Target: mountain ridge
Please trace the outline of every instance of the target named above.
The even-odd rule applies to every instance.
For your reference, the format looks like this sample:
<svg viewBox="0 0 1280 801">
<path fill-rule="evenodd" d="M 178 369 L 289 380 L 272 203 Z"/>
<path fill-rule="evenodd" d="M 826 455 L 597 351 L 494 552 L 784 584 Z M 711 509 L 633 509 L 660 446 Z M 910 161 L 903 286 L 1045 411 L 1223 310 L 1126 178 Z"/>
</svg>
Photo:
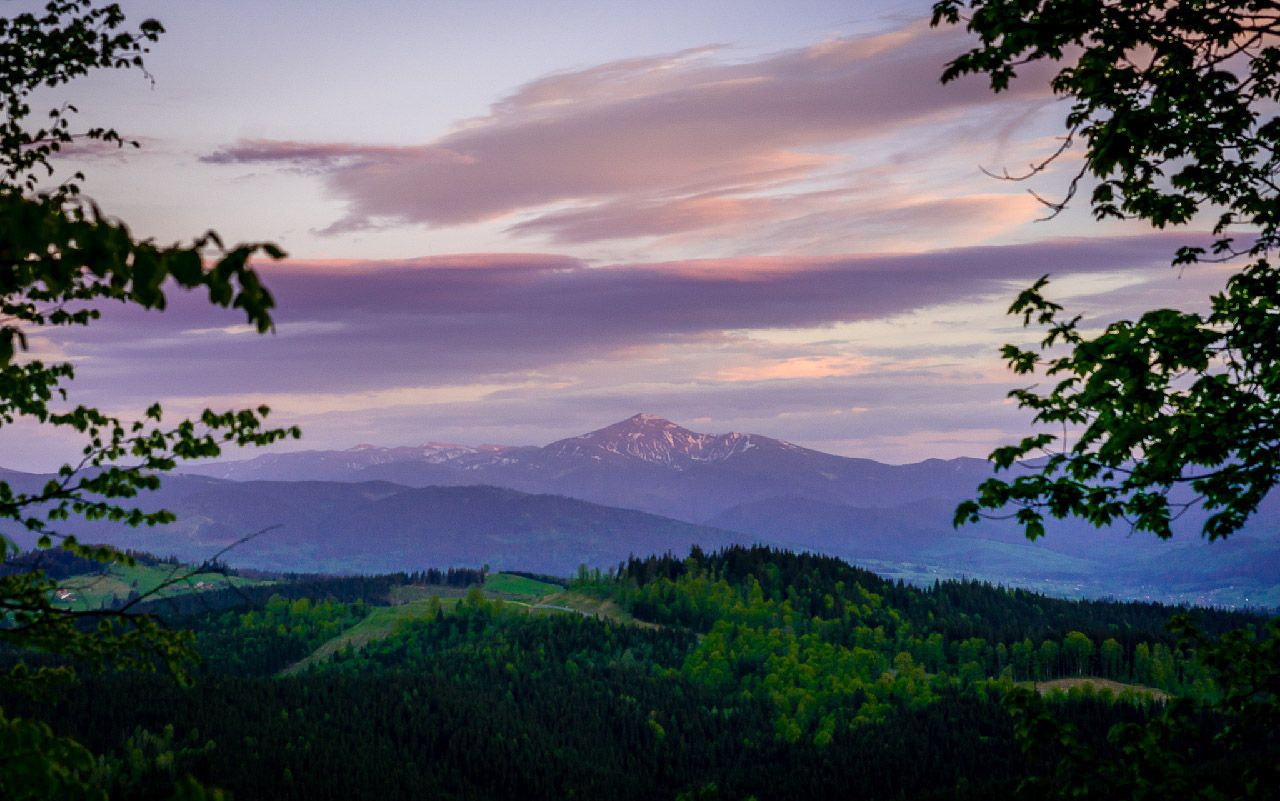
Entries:
<svg viewBox="0 0 1280 801">
<path fill-rule="evenodd" d="M 872 460 L 830 454 L 759 434 L 732 432 L 717 435 L 695 432 L 657 415 L 640 413 L 599 429 L 539 446 L 458 446 L 424 456 L 409 448 L 295 452 L 184 468 L 185 473 L 237 480 L 383 480 L 410 486 L 487 485 L 507 487 L 530 493 L 550 493 L 702 523 L 735 506 L 780 495 L 872 507 L 890 507 L 928 497 L 959 498 L 991 473 L 986 461 L 969 458 L 927 461 L 905 465 L 889 465 Z"/>
<path fill-rule="evenodd" d="M 602 567 L 629 553 L 754 541 L 834 555 L 913 582 L 967 575 L 1065 596 L 1092 595 L 1216 604 L 1280 605 L 1280 496 L 1267 499 L 1246 528 L 1228 542 L 1208 545 L 1197 535 L 1201 518 L 1191 511 L 1171 543 L 1133 535 L 1117 526 L 1100 531 L 1079 520 L 1049 521 L 1049 535 L 1029 544 L 1015 522 L 998 520 L 957 530 L 950 525 L 955 506 L 992 473 L 986 461 L 965 458 L 894 465 L 828 454 L 757 434 L 700 434 L 652 414 L 640 414 L 597 430 L 539 447 L 469 446 L 435 442 L 402 448 L 360 447 L 343 451 L 292 452 L 217 464 L 166 479 L 154 501 L 180 514 L 170 531 L 189 537 L 200 558 L 247 533 L 284 521 L 292 529 L 263 541 L 278 546 L 272 554 L 242 551 L 264 567 L 372 570 L 398 565 L 492 562 L 528 569 L 571 571 L 583 560 Z M 39 487 L 47 477 L 9 473 L 14 487 Z M 116 542 L 153 551 L 155 547 L 122 530 Z M 219 471 L 240 475 L 241 481 L 207 475 Z M 485 499 L 464 505 L 462 497 Z"/>
<path fill-rule="evenodd" d="M 757 447 L 807 450 L 791 443 L 758 435 L 733 432 L 722 434 L 710 434 L 695 432 L 651 413 L 639 413 L 625 420 L 585 434 L 556 441 L 542 448 L 545 453 L 562 458 L 583 456 L 596 459 L 612 456 L 636 459 L 643 462 L 665 465 L 677 470 L 684 470 L 694 463 L 713 463 L 726 461 Z"/>
<path fill-rule="evenodd" d="M 493 486 L 405 487 L 384 482 L 262 481 L 237 482 L 198 476 L 168 476 L 159 489 L 138 499 L 145 509 L 165 508 L 176 513 L 177 521 L 159 528 L 136 528 L 108 521 L 69 521 L 60 528 L 82 540 L 168 555 L 198 563 L 229 546 L 235 546 L 223 557 L 236 566 L 290 572 L 381 573 L 437 567 L 491 565 L 496 569 L 511 568 L 569 575 L 582 563 L 592 567 L 612 567 L 634 554 L 685 552 L 693 545 L 714 548 L 761 541 L 754 536 L 556 495 L 531 494 Z M 18 536 L 21 547 L 31 547 L 33 538 Z"/>
</svg>

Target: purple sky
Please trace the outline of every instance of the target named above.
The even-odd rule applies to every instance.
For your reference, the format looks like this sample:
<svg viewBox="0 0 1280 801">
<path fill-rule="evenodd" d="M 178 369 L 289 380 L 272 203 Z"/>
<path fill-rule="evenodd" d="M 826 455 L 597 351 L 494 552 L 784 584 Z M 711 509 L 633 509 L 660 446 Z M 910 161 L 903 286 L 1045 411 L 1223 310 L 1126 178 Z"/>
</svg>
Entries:
<svg viewBox="0 0 1280 801">
<path fill-rule="evenodd" d="M 164 314 L 111 310 L 97 327 L 36 340 L 38 354 L 75 360 L 79 373 L 73 398 L 129 415 L 158 399 L 175 412 L 266 402 L 306 432 L 301 448 L 437 441 L 539 444 L 649 410 L 703 431 L 751 430 L 837 453 L 901 462 L 936 456 L 979 455 L 1024 432 L 1025 419 L 1004 397 L 1014 382 L 995 354 L 1000 343 L 1029 339 L 1003 312 L 1015 291 L 1046 272 L 1056 275 L 1053 294 L 1100 322 L 1154 305 L 1196 306 L 1225 275 L 1207 266 L 1180 276 L 1167 266 L 1174 247 L 1190 237 L 1091 221 L 1083 208 L 1046 223 L 1025 185 L 991 180 L 979 168 L 1017 170 L 1053 148 L 1065 107 L 1046 93 L 1047 71 L 1032 68 L 1000 98 L 975 79 L 943 87 L 936 76 L 966 42 L 960 32 L 927 28 L 927 3 L 618 3 L 326 4 L 324 14 L 299 3 L 123 3 L 130 17 L 158 16 L 169 30 L 148 62 L 156 85 L 128 72 L 94 76 L 58 94 L 78 104 L 85 122 L 114 124 L 144 143 L 142 151 L 70 154 L 64 167 L 88 172 L 87 193 L 142 234 L 167 242 L 215 227 L 228 239 L 277 241 L 292 259 L 263 269 L 280 303 L 278 332 L 262 338 L 243 329 L 234 315 L 182 297 Z M 49 469 L 72 445 L 27 429 L 0 431 L 6 466 Z M 1071 157 L 1032 186 L 1046 195 L 1062 190 Z"/>
</svg>

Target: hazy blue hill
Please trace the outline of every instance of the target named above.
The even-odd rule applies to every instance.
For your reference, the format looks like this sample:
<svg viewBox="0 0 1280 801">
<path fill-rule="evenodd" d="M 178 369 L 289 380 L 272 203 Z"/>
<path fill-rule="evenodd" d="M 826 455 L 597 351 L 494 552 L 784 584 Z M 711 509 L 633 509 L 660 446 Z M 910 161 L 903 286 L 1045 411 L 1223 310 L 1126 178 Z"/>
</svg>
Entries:
<svg viewBox="0 0 1280 801">
<path fill-rule="evenodd" d="M 917 580 L 935 576 L 971 576 L 1041 589 L 1054 594 L 1125 597 L 1221 604 L 1280 605 L 1280 521 L 1274 501 L 1269 500 L 1244 530 L 1228 540 L 1209 543 L 1195 535 L 1203 513 L 1189 514 L 1184 521 L 1187 530 L 1166 543 L 1149 534 L 1127 532 L 1121 525 L 1099 530 L 1079 520 L 1049 521 L 1047 536 L 1030 543 L 1016 524 L 1002 519 L 956 529 L 950 524 L 955 502 L 925 499 L 890 509 L 871 509 L 786 496 L 744 504 L 713 517 L 709 524 L 744 532 L 788 547 L 819 551 Z"/>
<path fill-rule="evenodd" d="M 112 524 L 73 524 L 69 529 L 83 538 L 200 561 L 248 534 L 276 527 L 237 547 L 225 558 L 234 565 L 287 571 L 386 572 L 437 566 L 489 564 L 564 575 L 574 572 L 579 564 L 601 567 L 613 566 L 633 553 L 686 552 L 691 544 L 713 547 L 754 541 L 753 537 L 625 509 L 616 509 L 560 496 L 534 495 L 488 486 L 408 488 L 382 482 L 235 482 L 189 476 L 168 478 L 162 490 L 141 504 L 146 508 L 166 508 L 178 514 L 178 522 L 158 529 L 132 529 Z"/>
<path fill-rule="evenodd" d="M 0 480 L 8 484 L 16 492 L 30 494 L 39 491 L 52 476 L 24 472 L 0 468 Z"/>
<path fill-rule="evenodd" d="M 311 450 L 265 454 L 249 459 L 183 465 L 181 473 L 233 480 L 346 481 L 387 480 L 418 485 L 446 484 L 473 465 L 484 465 L 532 449 L 501 446 L 485 446 L 473 447 L 442 443 L 429 443 L 421 446 L 384 448 L 366 445 L 342 450 Z"/>
<path fill-rule="evenodd" d="M 539 447 L 469 446 L 436 443 L 396 448 L 362 446 L 342 451 L 308 451 L 196 466 L 203 474 L 166 477 L 162 490 L 143 504 L 177 511 L 180 521 L 161 533 L 88 527 L 86 536 L 199 560 L 241 537 L 277 523 L 281 528 L 237 549 L 232 561 L 285 570 L 385 571 L 431 564 L 491 564 L 562 573 L 573 572 L 579 563 L 606 566 L 630 554 L 756 540 L 831 554 L 920 582 L 940 576 L 971 576 L 1040 589 L 1048 593 L 1236 604 L 1280 605 L 1280 498 L 1269 498 L 1244 530 L 1226 542 L 1206 543 L 1197 535 L 1205 513 L 1194 509 L 1177 522 L 1181 532 L 1171 543 L 1131 533 L 1121 524 L 1101 531 L 1078 520 L 1050 521 L 1047 537 L 1030 544 L 1014 522 L 994 520 L 956 530 L 950 526 L 955 506 L 991 473 L 987 461 L 966 458 L 895 465 L 828 454 L 756 434 L 701 434 L 644 413 L 604 428 Z M 17 488 L 36 489 L 46 478 L 9 472 Z"/>
<path fill-rule="evenodd" d="M 482 487 L 431 487 L 404 491 L 350 510 L 331 521 L 340 530 L 358 531 L 367 548 L 386 554 L 431 565 L 433 555 L 444 555 L 444 564 L 491 564 L 495 567 L 513 568 L 567 575 L 579 565 L 612 566 L 631 554 L 687 550 L 694 542 L 708 548 L 753 541 L 752 537 L 631 510 L 614 508 L 556 495 L 531 495 L 504 488 Z"/>
</svg>

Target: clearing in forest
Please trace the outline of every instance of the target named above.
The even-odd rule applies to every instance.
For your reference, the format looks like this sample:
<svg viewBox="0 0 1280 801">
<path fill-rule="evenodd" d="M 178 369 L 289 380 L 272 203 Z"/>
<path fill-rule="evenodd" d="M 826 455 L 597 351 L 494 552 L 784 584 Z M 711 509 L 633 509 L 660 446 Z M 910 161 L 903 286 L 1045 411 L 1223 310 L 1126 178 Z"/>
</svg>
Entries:
<svg viewBox="0 0 1280 801">
<path fill-rule="evenodd" d="M 1143 685 L 1126 683 L 1099 677 L 1082 676 L 1034 682 L 1035 689 L 1042 694 L 1058 691 L 1067 692 L 1075 688 L 1086 688 L 1095 691 L 1105 690 L 1118 697 L 1126 693 L 1145 696 L 1158 701 L 1164 701 L 1171 697 L 1168 693 L 1160 689 Z M 1023 683 L 1028 687 L 1033 683 Z"/>
<path fill-rule="evenodd" d="M 406 585 L 392 589 L 392 606 L 373 607 L 368 616 L 350 628 L 324 643 L 307 657 L 282 671 L 283 676 L 293 674 L 326 660 L 345 647 L 360 649 L 370 642 L 383 639 L 393 634 L 403 622 L 424 617 L 430 613 L 433 598 L 438 599 L 441 607 L 447 610 L 456 605 L 467 593 L 468 589 L 441 585 Z M 503 600 L 518 606 L 536 609 L 577 611 L 566 607 L 544 605 L 544 601 L 554 598 L 564 588 L 558 585 L 512 574 L 499 573 L 488 576 L 481 590 L 487 598 Z"/>
<path fill-rule="evenodd" d="M 232 587 L 244 587 L 273 583 L 214 572 L 192 575 L 157 591 L 158 587 L 188 573 L 190 566 L 164 563 L 127 565 L 115 563 L 108 565 L 99 573 L 88 573 L 69 577 L 59 582 L 54 601 L 57 606 L 74 611 L 86 611 L 111 607 L 126 600 L 133 594 L 145 595 L 154 592 L 156 597 L 163 598 Z"/>
</svg>

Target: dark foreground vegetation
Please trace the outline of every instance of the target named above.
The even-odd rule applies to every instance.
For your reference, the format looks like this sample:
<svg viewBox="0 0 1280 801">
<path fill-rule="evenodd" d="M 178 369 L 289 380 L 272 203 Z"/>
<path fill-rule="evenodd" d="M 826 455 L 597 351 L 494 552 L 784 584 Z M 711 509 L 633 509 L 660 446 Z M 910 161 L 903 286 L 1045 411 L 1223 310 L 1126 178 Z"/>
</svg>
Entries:
<svg viewBox="0 0 1280 801">
<path fill-rule="evenodd" d="M 157 598 L 154 618 L 61 605 L 57 572 L 32 564 L 1 574 L 0 799 L 207 797 L 198 781 L 244 798 L 1001 798 L 1010 797 L 1273 799 L 1280 784 L 1280 626 L 1247 616 L 1205 612 L 1164 622 L 1170 610 L 1133 605 L 1069 604 L 969 583 L 914 591 L 828 559 L 737 548 L 718 555 L 631 561 L 612 576 L 581 575 L 569 592 L 530 598 L 531 577 L 510 577 L 499 591 L 391 577 L 240 587 L 207 606 Z M 1069 100 L 1064 143 L 1028 172 L 1037 176 L 1079 139 L 1084 164 L 1049 212 L 1061 212 L 1083 184 L 1097 218 L 1142 219 L 1161 229 L 1212 216 L 1213 243 L 1179 247 L 1175 265 L 1246 258 L 1203 314 L 1158 308 L 1098 333 L 1048 298 L 1043 279 L 1017 297 L 1011 311 L 1044 331 L 1038 350 L 1009 346 L 1002 352 L 1017 375 L 1044 374 L 1053 380 L 1010 393 L 1046 429 L 991 454 L 998 468 L 1043 454 L 1035 472 L 987 481 L 956 516 L 963 523 L 1012 507 L 1029 538 L 1041 536 L 1046 515 L 1103 524 L 1121 519 L 1165 539 L 1181 512 L 1181 485 L 1204 499 L 1204 535 L 1218 540 L 1239 530 L 1279 482 L 1280 312 L 1277 101 L 1280 97 L 1280 22 L 1271 3 L 940 0 L 933 22 L 965 25 L 980 43 L 946 68 L 945 80 L 976 72 L 1001 91 L 1028 61 L 1052 63 L 1051 90 Z M 12 534 L 118 570 L 79 587 L 81 594 L 141 572 L 133 556 L 80 544 L 61 525 L 73 517 L 145 525 L 172 522 L 173 514 L 128 505 L 181 461 L 219 456 L 227 445 L 267 445 L 301 432 L 266 426 L 267 408 L 202 412 L 196 419 L 166 422 L 159 404 L 121 419 L 89 406 L 63 406 L 76 365 L 38 360 L 28 346 L 59 327 L 93 325 L 104 305 L 160 310 L 175 289 L 198 290 L 261 333 L 272 329 L 274 302 L 250 260 L 285 255 L 268 242 L 228 247 L 211 232 L 170 248 L 135 238 L 126 225 L 78 197 L 82 174 L 57 174 L 52 159 L 65 144 L 126 145 L 115 128 L 73 129 L 75 106 L 45 93 L 92 71 L 137 68 L 164 28 L 155 19 L 127 28 L 120 7 L 86 0 L 49 0 L 42 11 L 0 18 L 0 425 L 23 423 L 84 438 L 81 458 L 38 487 L 0 485 L 0 553 L 15 550 Z M 1106 698 L 1079 690 L 1047 701 L 1023 685 L 1087 675 L 1137 687 Z M 175 680 L 193 646 L 205 659 L 193 685 Z"/>
<path fill-rule="evenodd" d="M 1175 609 L 1150 604 L 1064 601 L 975 582 L 945 582 L 925 590 L 885 580 L 832 558 L 735 547 L 716 554 L 633 559 L 607 575 L 584 571 L 565 588 L 519 579 L 554 591 L 540 607 L 532 596 L 485 590 L 480 572 L 342 579 L 306 576 L 268 586 L 214 591 L 169 604 L 168 624 L 193 630 L 202 661 L 186 687 L 164 672 L 85 672 L 54 701 L 0 698 L 13 714 L 38 718 L 102 756 L 91 779 L 117 799 L 169 798 L 176 781 L 188 774 L 239 799 L 561 798 L 956 798 L 1053 797 L 1055 772 L 1069 768 L 1068 757 L 1120 764 L 1130 757 L 1119 731 L 1157 732 L 1177 696 L 1195 708 L 1179 742 L 1196 745 L 1195 759 L 1180 765 L 1188 780 L 1214 783 L 1229 796 L 1246 769 L 1278 754 L 1274 731 L 1244 749 L 1214 751 L 1212 743 L 1224 724 L 1219 674 L 1166 626 Z M 417 599 L 383 613 L 405 612 L 385 636 L 352 640 L 299 668 L 298 663 L 335 638 L 341 638 L 412 589 Z M 1260 616 L 1197 609 L 1190 615 L 1205 637 L 1264 622 Z M 1080 686 L 1041 699 L 1021 687 L 1084 675 L 1125 684 L 1117 695 Z M 39 654 L 7 654 L 38 667 Z"/>
</svg>

